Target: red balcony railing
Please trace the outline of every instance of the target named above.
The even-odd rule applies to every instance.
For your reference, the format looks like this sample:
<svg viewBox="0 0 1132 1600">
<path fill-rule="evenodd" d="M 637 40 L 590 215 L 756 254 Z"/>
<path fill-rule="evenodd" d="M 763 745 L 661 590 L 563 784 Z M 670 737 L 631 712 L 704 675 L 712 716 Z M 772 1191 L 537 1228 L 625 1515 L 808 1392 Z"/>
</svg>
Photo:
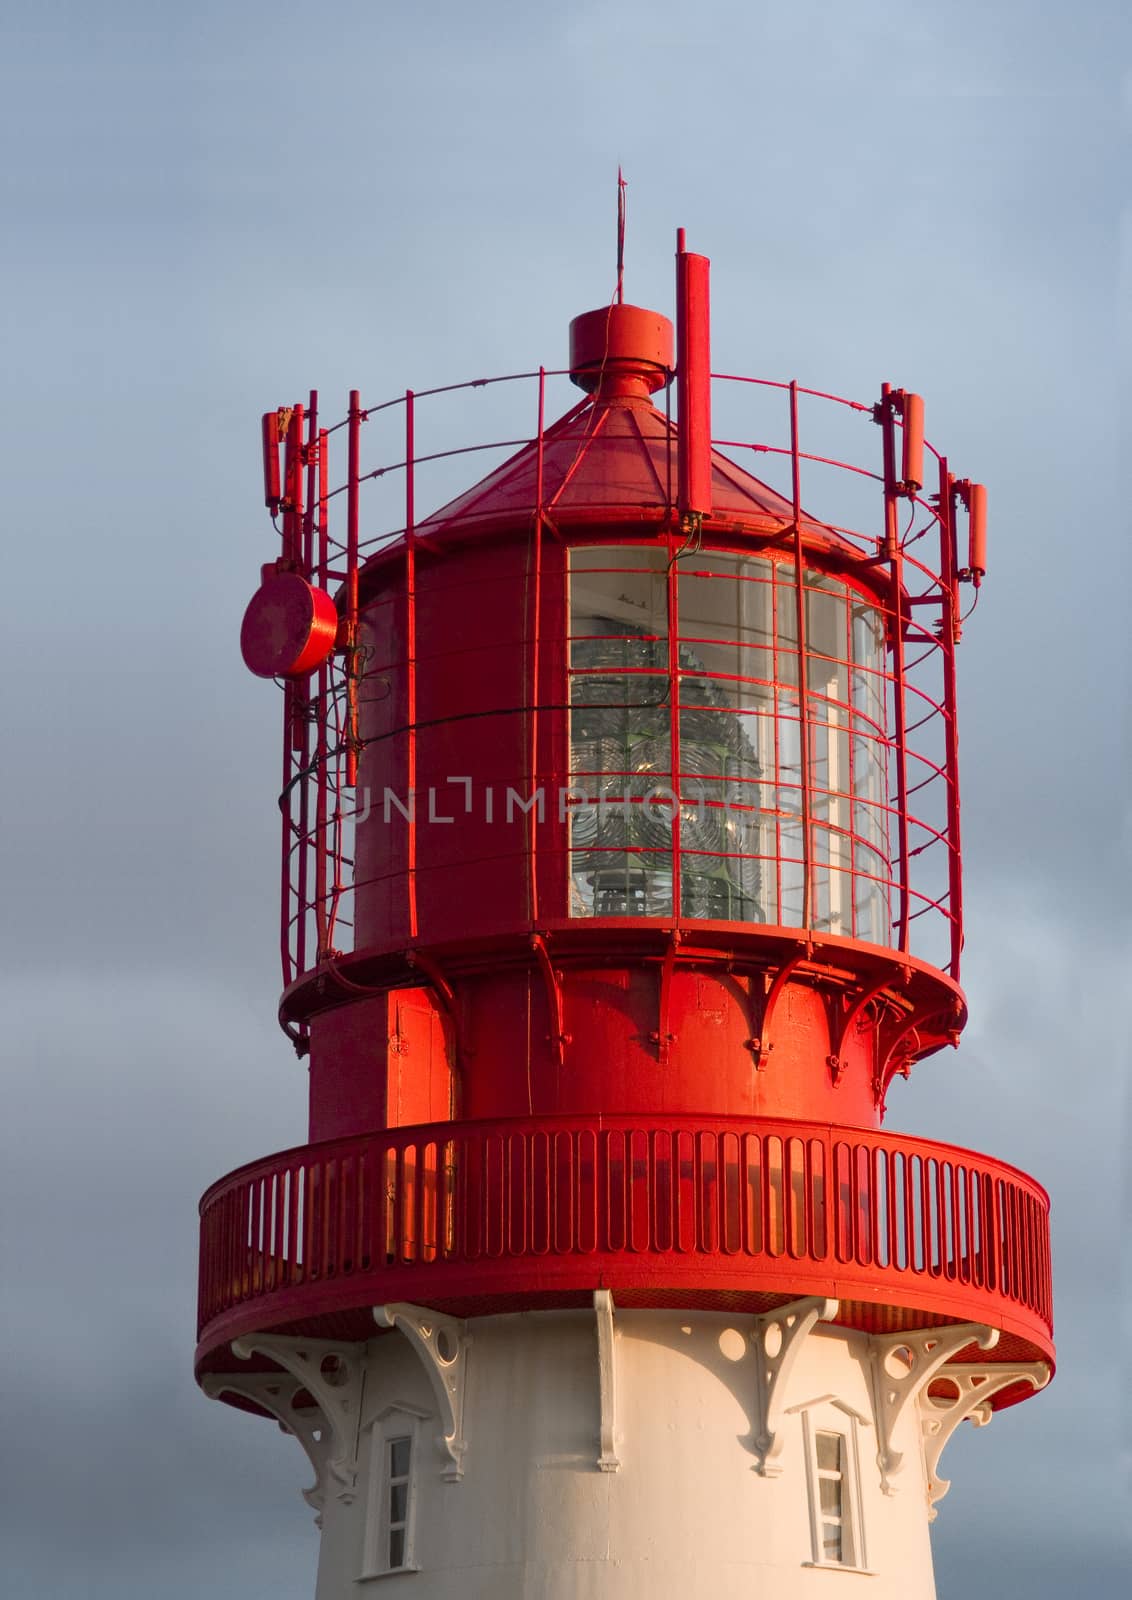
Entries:
<svg viewBox="0 0 1132 1600">
<path fill-rule="evenodd" d="M 580 1303 L 593 1287 L 610 1286 L 623 1304 L 762 1309 L 794 1296 L 819 1293 L 840 1298 L 843 1323 L 874 1330 L 949 1320 L 986 1322 L 1002 1330 L 1001 1356 L 1050 1357 L 1052 1316 L 1047 1195 L 1018 1169 L 952 1146 L 896 1134 L 777 1119 L 670 1118 L 664 1126 L 643 1126 L 623 1116 L 435 1124 L 402 1128 L 295 1149 L 243 1167 L 213 1186 L 201 1201 L 200 1362 L 241 1332 L 287 1327 L 365 1339 L 372 1305 L 410 1299 L 463 1314 L 536 1305 Z"/>
</svg>

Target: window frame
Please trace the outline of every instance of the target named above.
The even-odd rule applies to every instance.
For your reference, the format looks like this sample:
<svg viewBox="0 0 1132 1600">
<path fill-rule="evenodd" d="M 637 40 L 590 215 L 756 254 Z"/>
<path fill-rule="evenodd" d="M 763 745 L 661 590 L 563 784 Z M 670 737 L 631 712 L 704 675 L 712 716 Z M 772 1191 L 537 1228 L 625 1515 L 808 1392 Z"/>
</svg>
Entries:
<svg viewBox="0 0 1132 1600">
<path fill-rule="evenodd" d="M 811 1556 L 802 1565 L 829 1571 L 869 1573 L 862 1502 L 859 1433 L 862 1425 L 869 1426 L 869 1419 L 835 1396 L 825 1396 L 791 1409 L 801 1413 L 810 1528 Z M 841 1526 L 850 1548 L 851 1560 L 830 1560 L 825 1556 L 822 1532 L 824 1519 L 821 1505 L 820 1484 L 823 1473 L 817 1458 L 817 1436 L 822 1433 L 838 1434 L 843 1441 L 842 1499 Z"/>
<path fill-rule="evenodd" d="M 422 1570 L 417 1555 L 417 1515 L 421 1483 L 419 1464 L 423 1422 L 427 1421 L 430 1414 L 410 1405 L 398 1403 L 385 1407 L 370 1425 L 369 1479 L 363 1545 L 361 1580 L 389 1577 Z M 406 1478 L 407 1490 L 404 1529 L 403 1562 L 396 1567 L 389 1564 L 389 1537 L 393 1530 L 390 1521 L 392 1477 L 390 1471 L 390 1454 L 393 1441 L 409 1439 L 409 1470 Z"/>
</svg>

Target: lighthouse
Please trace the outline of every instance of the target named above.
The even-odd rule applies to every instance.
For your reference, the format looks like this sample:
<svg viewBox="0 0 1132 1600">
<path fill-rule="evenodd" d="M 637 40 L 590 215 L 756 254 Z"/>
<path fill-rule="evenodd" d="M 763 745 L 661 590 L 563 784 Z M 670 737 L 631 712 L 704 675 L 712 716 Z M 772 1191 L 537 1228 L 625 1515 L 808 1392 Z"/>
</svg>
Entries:
<svg viewBox="0 0 1132 1600">
<path fill-rule="evenodd" d="M 308 1141 L 222 1177 L 202 1198 L 197 1377 L 205 1393 L 281 1425 L 308 1454 L 321 1541 L 316 1600 L 390 1591 L 429 1600 L 749 1600 L 836 1596 L 854 1574 L 878 1597 L 933 1597 L 930 1525 L 947 1487 L 940 1458 L 960 1422 L 981 1425 L 1046 1385 L 1053 1369 L 1048 1197 L 1032 1178 L 994 1157 L 883 1127 L 891 1083 L 957 1044 L 965 1022 L 956 649 L 986 571 L 986 493 L 926 441 L 921 396 L 888 383 L 866 402 L 712 368 L 708 264 L 679 234 L 674 321 L 615 297 L 570 323 L 568 364 L 323 411 L 316 394 L 263 416 L 264 499 L 278 536 L 242 625 L 244 663 L 283 689 L 280 1021 L 310 1077 Z"/>
</svg>

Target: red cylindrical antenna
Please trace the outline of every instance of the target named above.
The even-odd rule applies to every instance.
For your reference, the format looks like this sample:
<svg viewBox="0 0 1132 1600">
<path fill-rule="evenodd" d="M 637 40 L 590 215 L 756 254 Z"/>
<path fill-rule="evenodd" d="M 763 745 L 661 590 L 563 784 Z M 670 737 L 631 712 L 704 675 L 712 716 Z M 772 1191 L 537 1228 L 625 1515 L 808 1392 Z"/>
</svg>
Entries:
<svg viewBox="0 0 1132 1600">
<path fill-rule="evenodd" d="M 274 518 L 278 513 L 282 495 L 279 452 L 279 413 L 273 410 L 264 414 L 262 420 L 262 437 L 265 504 Z"/>
<path fill-rule="evenodd" d="M 922 397 L 915 393 L 905 392 L 902 398 L 902 417 L 903 427 L 902 450 L 902 486 L 905 494 L 914 494 L 923 487 L 924 416 L 924 403 Z"/>
<path fill-rule="evenodd" d="M 290 410 L 287 426 L 284 456 L 283 495 L 280 504 L 284 512 L 283 541 L 283 558 L 296 569 L 301 563 L 301 530 L 303 503 L 302 467 L 304 407 L 297 405 Z"/>
<path fill-rule="evenodd" d="M 972 483 L 968 486 L 967 497 L 969 525 L 968 567 L 973 583 L 977 589 L 986 573 L 986 527 L 987 493 L 985 485 Z"/>
<path fill-rule="evenodd" d="M 679 414 L 678 455 L 678 508 L 682 516 L 707 516 L 712 509 L 709 258 L 685 251 L 685 230 L 677 230 L 677 390 Z"/>
</svg>

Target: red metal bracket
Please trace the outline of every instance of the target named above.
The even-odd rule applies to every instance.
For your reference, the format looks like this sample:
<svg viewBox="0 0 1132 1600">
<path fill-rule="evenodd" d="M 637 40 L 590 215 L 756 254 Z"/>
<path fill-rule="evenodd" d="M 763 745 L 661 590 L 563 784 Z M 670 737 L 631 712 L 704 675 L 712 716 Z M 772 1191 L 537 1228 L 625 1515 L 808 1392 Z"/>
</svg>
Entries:
<svg viewBox="0 0 1132 1600">
<path fill-rule="evenodd" d="M 893 1077 L 899 1075 L 908 1078 L 919 1041 L 919 1032 L 923 1019 L 919 1018 L 905 1024 L 879 1056 L 874 1085 L 874 1101 L 883 1120 L 887 1107 L 887 1089 Z M 898 1065 L 892 1066 L 893 1058 L 899 1056 Z"/>
<path fill-rule="evenodd" d="M 660 967 L 658 1003 L 658 1029 L 650 1035 L 650 1041 L 656 1045 L 658 1065 L 665 1067 L 669 1064 L 670 1046 L 674 1036 L 670 1029 L 672 979 L 677 951 L 681 936 L 679 930 L 673 930 Z"/>
<path fill-rule="evenodd" d="M 752 1051 L 755 1070 L 763 1070 L 774 1042 L 769 1039 L 771 1021 L 783 990 L 798 967 L 806 958 L 807 953 L 803 950 L 780 965 L 767 993 L 761 1009 L 760 1032 L 749 1040 L 747 1046 Z M 754 993 L 756 978 L 751 978 L 751 1019 L 754 1026 Z"/>
<path fill-rule="evenodd" d="M 565 1045 L 570 1042 L 570 1036 L 565 1033 L 561 987 L 558 974 L 552 963 L 545 941 L 541 934 L 534 934 L 531 940 L 531 945 L 543 978 L 547 999 L 551 1030 L 548 1036 L 558 1066 L 563 1065 Z"/>
<path fill-rule="evenodd" d="M 897 980 L 902 980 L 906 985 L 909 980 L 910 968 L 901 965 L 894 968 L 870 988 L 864 991 L 852 1005 L 846 1014 L 832 1041 L 833 1049 L 826 1061 L 831 1069 L 833 1086 L 840 1084 L 847 1065 L 844 1059 L 845 1045 L 858 1021 L 871 1003 Z"/>
</svg>

